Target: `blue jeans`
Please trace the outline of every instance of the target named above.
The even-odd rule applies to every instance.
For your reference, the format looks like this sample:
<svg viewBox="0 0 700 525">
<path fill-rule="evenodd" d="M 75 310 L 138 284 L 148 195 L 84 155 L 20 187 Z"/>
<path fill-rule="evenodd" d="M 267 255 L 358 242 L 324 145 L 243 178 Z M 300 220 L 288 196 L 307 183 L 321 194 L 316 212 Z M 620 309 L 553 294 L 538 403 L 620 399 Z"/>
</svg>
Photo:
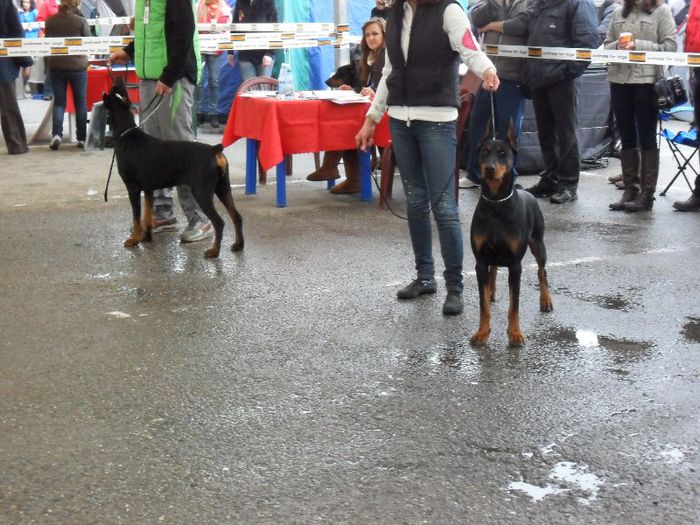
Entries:
<svg viewBox="0 0 700 525">
<path fill-rule="evenodd" d="M 524 109 L 525 99 L 521 91 L 519 83 L 509 80 L 502 79 L 499 88 L 494 94 L 494 109 L 496 125 L 496 137 L 506 140 L 509 123 L 513 121 L 516 139 L 519 138 Z M 479 155 L 480 144 L 491 120 L 491 93 L 480 88 L 475 97 L 473 106 L 471 110 L 469 126 L 469 154 L 467 176 L 471 181 L 476 183 L 480 182 Z M 518 176 L 515 167 L 517 159 L 517 153 L 514 157 L 514 166 L 512 171 L 513 181 Z"/>
<path fill-rule="evenodd" d="M 435 271 L 432 249 L 432 227 L 429 213 L 431 209 L 437 225 L 442 255 L 445 267 L 444 276 L 448 289 L 462 292 L 463 238 L 456 201 L 454 178 L 456 159 L 456 121 L 448 122 L 411 121 L 409 126 L 406 121 L 390 118 L 390 126 L 393 149 L 402 180 L 407 202 L 408 226 L 415 258 L 418 279 L 433 279 Z"/>
<path fill-rule="evenodd" d="M 272 71 L 274 64 L 274 59 L 270 66 L 257 65 L 257 66 L 250 62 L 242 60 L 239 60 L 239 66 L 242 77 L 244 81 L 250 78 L 258 76 L 271 76 Z"/>
<path fill-rule="evenodd" d="M 196 97 L 199 102 L 198 113 L 205 115 L 217 115 L 217 101 L 220 71 L 226 56 L 225 54 L 218 55 L 206 54 L 201 54 L 202 66 L 202 73 L 200 81 L 197 87 L 197 92 Z M 206 81 L 207 91 L 203 89 Z"/>
<path fill-rule="evenodd" d="M 63 128 L 64 114 L 66 109 L 67 91 L 68 82 L 70 83 L 73 93 L 73 100 L 75 108 L 76 122 L 76 137 L 78 141 L 85 142 L 86 138 L 87 124 L 87 103 L 86 99 L 87 79 L 87 71 L 69 71 L 51 70 L 51 81 L 53 88 L 54 97 L 52 129 L 52 135 L 62 136 L 63 132 Z"/>
</svg>

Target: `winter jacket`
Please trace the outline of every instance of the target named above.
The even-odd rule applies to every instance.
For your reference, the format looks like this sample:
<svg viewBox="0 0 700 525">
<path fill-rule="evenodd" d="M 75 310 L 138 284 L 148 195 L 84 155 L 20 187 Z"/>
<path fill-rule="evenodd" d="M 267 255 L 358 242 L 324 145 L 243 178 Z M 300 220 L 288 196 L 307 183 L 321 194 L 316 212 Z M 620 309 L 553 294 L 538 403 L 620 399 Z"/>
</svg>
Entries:
<svg viewBox="0 0 700 525">
<path fill-rule="evenodd" d="M 134 41 L 123 49 L 129 56 L 133 57 L 139 79 L 160 80 L 163 84 L 172 87 L 176 81 L 184 77 L 189 79 L 193 84 L 197 84 L 200 68 L 200 59 L 198 33 L 195 25 L 194 6 L 191 0 L 150 0 L 148 23 L 144 25 L 145 0 L 136 0 L 134 20 Z"/>
<path fill-rule="evenodd" d="M 700 2 L 696 0 L 691 2 L 688 14 L 688 18 L 685 35 L 685 52 L 700 52 Z"/>
<path fill-rule="evenodd" d="M 45 21 L 45 37 L 88 37 L 92 36 L 87 20 L 82 16 L 78 10 L 67 10 L 63 9 Z M 50 70 L 65 71 L 86 71 L 88 66 L 88 59 L 87 55 L 69 55 L 67 56 L 49 56 L 47 59 Z"/>
<path fill-rule="evenodd" d="M 622 17 L 622 7 L 618 7 L 615 11 L 604 44 L 605 49 L 617 49 L 617 41 L 621 32 L 632 32 L 636 51 L 658 51 L 673 52 L 677 50 L 676 31 L 676 25 L 668 5 L 661 3 L 651 13 L 647 13 L 641 9 L 642 0 L 638 0 L 637 4 L 630 12 L 626 18 Z M 656 65 L 627 64 L 611 63 L 608 68 L 607 80 L 612 83 L 625 84 L 652 84 L 661 73 L 661 67 Z"/>
<path fill-rule="evenodd" d="M 386 82 L 389 91 L 387 105 L 414 106 L 452 106 L 459 108 L 458 76 L 459 54 L 452 49 L 448 36 L 443 29 L 444 11 L 455 0 L 442 0 L 436 4 L 419 6 L 415 13 L 412 28 L 403 28 L 404 9 L 402 4 L 398 5 L 389 16 L 385 36 L 385 44 L 393 68 Z M 401 46 L 401 33 L 405 30 L 411 30 L 408 57 L 404 58 Z"/>
<path fill-rule="evenodd" d="M 605 0 L 601 6 L 597 9 L 598 19 L 598 32 L 601 39 L 605 39 L 607 34 L 612 16 L 616 8 L 619 4 L 618 0 Z"/>
<path fill-rule="evenodd" d="M 527 35 L 527 45 L 535 47 L 560 47 L 594 49 L 600 45 L 601 40 L 597 31 L 597 16 L 595 7 L 590 0 L 531 0 L 526 11 L 515 18 L 504 22 L 503 33 L 510 35 Z M 532 89 L 543 89 L 565 80 L 571 80 L 583 74 L 590 63 L 586 61 L 526 59 L 522 72 L 522 81 Z"/>
<path fill-rule="evenodd" d="M 274 0 L 238 0 L 233 12 L 233 23 L 274 23 L 278 22 L 278 16 Z M 252 63 L 257 66 L 262 64 L 263 58 L 266 54 L 271 57 L 275 54 L 270 50 L 241 50 L 238 54 L 240 60 Z"/>
<path fill-rule="evenodd" d="M 0 38 L 23 38 L 24 32 L 20 23 L 17 9 L 11 0 L 0 0 Z M 20 67 L 29 67 L 34 63 L 30 57 L 7 57 L 5 58 L 0 58 L 0 83 L 7 83 L 14 82 L 18 76 Z"/>
<path fill-rule="evenodd" d="M 527 0 L 513 0 L 509 3 L 502 0 L 479 0 L 471 10 L 470 15 L 473 27 L 480 28 L 493 21 L 503 21 L 516 17 L 527 9 Z M 497 69 L 499 78 L 514 81 L 520 81 L 524 59 L 501 57 L 493 57 L 492 59 Z M 493 31 L 484 33 L 484 44 L 491 45 L 525 45 L 527 40 L 526 35 L 508 35 Z"/>
</svg>

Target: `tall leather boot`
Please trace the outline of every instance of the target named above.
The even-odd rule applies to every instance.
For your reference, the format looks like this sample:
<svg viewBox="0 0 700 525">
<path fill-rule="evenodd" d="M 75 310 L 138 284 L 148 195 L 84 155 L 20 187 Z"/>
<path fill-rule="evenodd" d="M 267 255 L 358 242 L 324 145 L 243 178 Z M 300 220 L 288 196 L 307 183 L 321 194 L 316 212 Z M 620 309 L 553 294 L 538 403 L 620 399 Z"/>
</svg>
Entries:
<svg viewBox="0 0 700 525">
<path fill-rule="evenodd" d="M 345 170 L 346 179 L 341 183 L 338 184 L 331 188 L 331 193 L 338 194 L 350 194 L 360 192 L 359 158 L 358 157 L 357 150 L 353 149 L 351 150 L 344 150 L 342 154 Z"/>
<path fill-rule="evenodd" d="M 641 191 L 634 201 L 624 203 L 624 209 L 631 212 L 648 211 L 652 209 L 658 176 L 659 168 L 659 149 L 652 150 L 642 150 L 641 155 Z"/>
<path fill-rule="evenodd" d="M 624 204 L 635 200 L 640 191 L 640 150 L 636 148 L 631 149 L 621 150 L 620 154 L 620 158 L 622 170 L 622 175 L 625 186 L 624 193 L 619 201 L 609 204 L 610 209 L 616 211 L 625 210 Z"/>
<path fill-rule="evenodd" d="M 325 151 L 321 166 L 316 170 L 307 176 L 306 179 L 310 181 L 317 181 L 332 180 L 340 178 L 337 166 L 340 161 L 343 151 Z"/>
</svg>

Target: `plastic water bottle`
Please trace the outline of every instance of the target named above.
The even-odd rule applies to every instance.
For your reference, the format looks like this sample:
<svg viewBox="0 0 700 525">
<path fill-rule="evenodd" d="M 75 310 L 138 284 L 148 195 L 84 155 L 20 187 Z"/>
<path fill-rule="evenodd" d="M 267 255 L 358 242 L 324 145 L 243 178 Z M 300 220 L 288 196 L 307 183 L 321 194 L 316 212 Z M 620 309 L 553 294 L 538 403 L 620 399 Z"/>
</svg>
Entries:
<svg viewBox="0 0 700 525">
<path fill-rule="evenodd" d="M 294 91 L 293 78 L 290 66 L 286 62 L 281 65 L 278 81 L 278 93 L 277 98 L 280 100 L 292 100 L 294 97 Z"/>
</svg>

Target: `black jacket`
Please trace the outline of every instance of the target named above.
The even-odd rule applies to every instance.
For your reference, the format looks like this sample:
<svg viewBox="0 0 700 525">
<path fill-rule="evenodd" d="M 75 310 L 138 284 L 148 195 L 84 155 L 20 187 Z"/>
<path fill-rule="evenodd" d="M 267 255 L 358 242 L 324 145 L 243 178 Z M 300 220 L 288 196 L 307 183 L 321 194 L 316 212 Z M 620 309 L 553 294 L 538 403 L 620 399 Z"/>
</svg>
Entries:
<svg viewBox="0 0 700 525">
<path fill-rule="evenodd" d="M 0 0 L 0 37 L 9 38 L 24 38 L 24 31 L 20 23 L 17 9 L 11 0 Z M 14 81 L 18 75 L 19 68 L 31 66 L 34 63 L 30 57 L 8 57 L 4 58 L 0 58 L 0 83 L 9 83 Z"/>
<path fill-rule="evenodd" d="M 401 37 L 404 13 L 403 0 L 398 0 L 387 20 L 385 43 L 392 70 L 386 82 L 389 93 L 387 100 L 387 105 L 412 106 L 460 107 L 459 94 L 458 65 L 460 61 L 459 54 L 452 49 L 449 39 L 443 28 L 444 12 L 447 6 L 456 0 L 443 0 L 431 5 L 419 5 L 414 15 L 407 58 L 405 60 L 401 47 Z"/>
<path fill-rule="evenodd" d="M 232 19 L 232 23 L 274 23 L 278 22 L 278 16 L 274 0 L 238 0 L 234 9 Z M 250 62 L 255 65 L 260 65 L 265 55 L 273 56 L 273 51 L 269 50 L 241 50 L 238 54 L 240 60 Z"/>
<path fill-rule="evenodd" d="M 596 49 L 602 41 L 597 31 L 598 21 L 595 7 L 590 0 L 531 0 L 527 10 L 520 15 L 505 22 L 503 28 L 504 34 L 522 35 L 527 34 L 527 46 L 582 48 Z M 583 74 L 590 62 L 584 61 L 526 59 L 522 72 L 522 81 L 532 89 L 543 89 L 563 80 L 573 79 Z"/>
</svg>

